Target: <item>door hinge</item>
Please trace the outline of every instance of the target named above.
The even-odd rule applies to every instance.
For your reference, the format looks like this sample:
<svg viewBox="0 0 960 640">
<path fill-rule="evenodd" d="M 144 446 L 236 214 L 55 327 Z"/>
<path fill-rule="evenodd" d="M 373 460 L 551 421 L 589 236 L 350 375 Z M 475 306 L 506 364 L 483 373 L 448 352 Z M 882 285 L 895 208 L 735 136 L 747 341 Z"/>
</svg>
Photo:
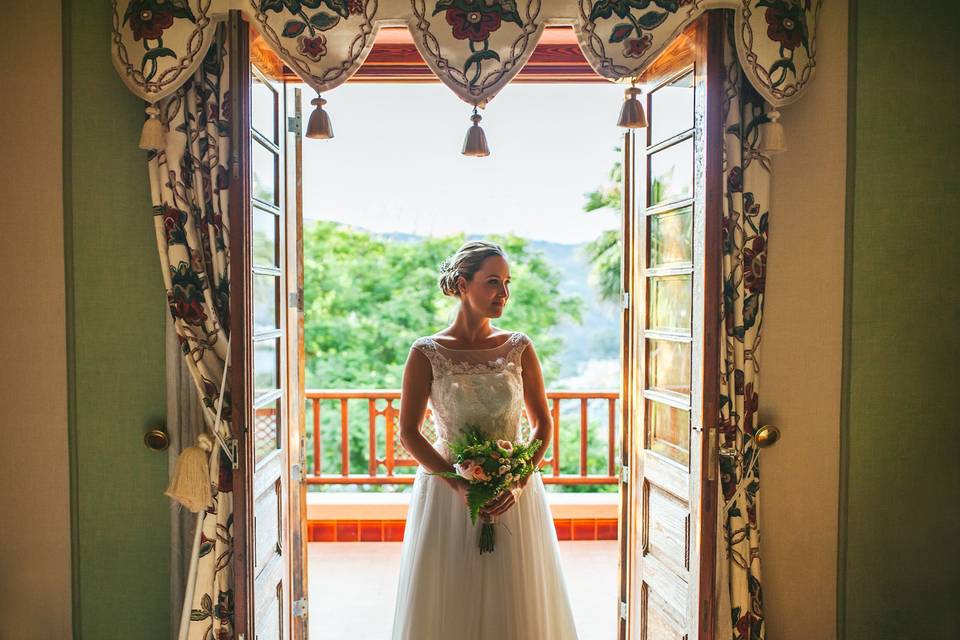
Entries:
<svg viewBox="0 0 960 640">
<path fill-rule="evenodd" d="M 623 292 L 622 297 L 622 301 L 623 309 L 629 309 L 630 305 L 630 296 L 629 292 Z"/>
<path fill-rule="evenodd" d="M 628 606 L 627 602 L 620 601 L 619 606 L 619 614 L 620 618 L 626 620 L 627 618 Z"/>
<path fill-rule="evenodd" d="M 718 436 L 716 427 L 712 427 L 707 430 L 709 458 L 708 481 L 712 482 L 716 479 L 717 468 L 719 464 L 718 455 Z"/>
<path fill-rule="evenodd" d="M 231 468 L 235 470 L 240 468 L 240 464 L 238 449 L 238 440 L 235 438 L 230 438 L 228 442 L 230 452 Z"/>
<path fill-rule="evenodd" d="M 304 302 L 303 289 L 298 287 L 297 291 L 292 291 L 288 293 L 288 307 L 296 307 L 299 311 L 303 311 L 304 307 Z"/>
<path fill-rule="evenodd" d="M 292 613 L 294 617 L 305 618 L 308 614 L 308 601 L 304 598 L 294 601 L 292 604 Z"/>
<path fill-rule="evenodd" d="M 629 467 L 625 465 L 621 467 L 620 478 L 623 483 L 629 483 Z"/>
<path fill-rule="evenodd" d="M 287 132 L 294 133 L 300 136 L 302 132 L 302 118 L 298 115 L 296 116 L 292 116 L 287 118 Z"/>
<path fill-rule="evenodd" d="M 302 467 L 300 463 L 296 463 L 291 465 L 290 475 L 293 482 L 299 483 L 303 481 Z"/>
</svg>

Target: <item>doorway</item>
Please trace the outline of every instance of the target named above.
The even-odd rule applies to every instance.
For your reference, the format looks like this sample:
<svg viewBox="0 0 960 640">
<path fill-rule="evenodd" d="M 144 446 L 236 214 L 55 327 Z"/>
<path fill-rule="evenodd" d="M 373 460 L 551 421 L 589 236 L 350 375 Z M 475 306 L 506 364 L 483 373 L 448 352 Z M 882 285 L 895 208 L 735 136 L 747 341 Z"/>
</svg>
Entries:
<svg viewBox="0 0 960 640">
<path fill-rule="evenodd" d="M 561 444 L 548 469 L 560 479 L 566 441 L 558 433 L 562 401 L 573 399 L 581 408 L 578 466 L 588 465 L 591 401 L 607 403 L 607 448 L 600 483 L 590 480 L 590 469 L 578 468 L 583 485 L 612 483 L 618 496 L 614 520 L 618 563 L 607 616 L 617 638 L 708 637 L 712 622 L 712 448 L 711 378 L 716 358 L 716 329 L 706 309 L 716 309 L 716 265 L 713 218 L 719 219 L 719 155 L 707 142 L 719 121 L 718 17 L 708 14 L 684 32 L 641 79 L 651 126 L 624 135 L 620 146 L 621 190 L 620 294 L 619 299 L 621 384 L 611 397 L 554 398 L 554 441 Z M 238 632 L 242 615 L 256 627 L 266 623 L 275 637 L 306 637 L 310 628 L 306 568 L 310 535 L 307 484 L 323 473 L 325 455 L 339 459 L 328 484 L 379 487 L 409 484 L 411 466 L 389 431 L 397 405 L 394 397 L 310 397 L 305 391 L 304 336 L 302 119 L 299 115 L 299 93 L 283 66 L 257 47 L 255 36 L 249 43 L 248 107 L 237 108 L 238 117 L 251 125 L 236 140 L 250 152 L 231 211 L 248 211 L 237 231 L 246 264 L 233 265 L 240 292 L 240 340 L 234 342 L 235 384 L 247 409 L 248 441 L 242 445 L 249 471 L 242 469 L 237 511 Z M 365 481 L 357 482 L 349 445 L 351 401 L 365 405 Z M 341 410 L 332 416 L 341 436 L 339 451 L 323 445 L 324 421 L 329 413 L 314 401 L 333 401 Z M 361 538 L 379 527 L 381 539 L 390 535 L 390 518 L 366 529 L 356 517 L 354 527 L 335 525 L 334 533 Z M 257 91 L 274 116 L 260 125 L 278 132 L 272 142 L 257 125 Z M 488 123 L 494 153 L 498 153 L 493 118 Z M 258 326 L 258 306 L 274 322 Z M 307 420 L 322 437 L 308 439 Z M 570 518 L 569 535 L 575 537 L 575 518 Z M 460 132 L 450 145 L 455 154 Z"/>
<path fill-rule="evenodd" d="M 548 401 L 555 417 L 555 449 L 548 450 L 544 476 L 578 628 L 591 630 L 583 638 L 615 636 L 620 349 L 619 238 L 619 169 L 622 133 L 614 121 L 622 90 L 611 83 L 519 83 L 502 92 L 483 118 L 493 155 L 480 159 L 459 155 L 470 109 L 439 84 L 347 83 L 327 106 L 338 138 L 306 145 L 303 173 L 324 178 L 314 194 L 304 185 L 304 227 L 306 360 L 308 520 L 313 629 L 323 638 L 389 638 L 406 505 L 416 463 L 404 452 L 395 432 L 401 373 L 411 342 L 445 327 L 456 304 L 436 288 L 436 267 L 467 239 L 489 238 L 505 248 L 511 263 L 511 300 L 498 327 L 523 331 L 532 337 L 545 371 Z M 363 625 L 352 622 L 358 612 L 351 602 L 364 602 Z M 391 103 L 390 120 L 375 119 Z M 605 290 L 599 283 L 614 279 L 615 291 Z M 428 419 L 423 430 L 431 437 L 432 423 Z M 570 128 L 578 118 L 591 121 Z"/>
</svg>

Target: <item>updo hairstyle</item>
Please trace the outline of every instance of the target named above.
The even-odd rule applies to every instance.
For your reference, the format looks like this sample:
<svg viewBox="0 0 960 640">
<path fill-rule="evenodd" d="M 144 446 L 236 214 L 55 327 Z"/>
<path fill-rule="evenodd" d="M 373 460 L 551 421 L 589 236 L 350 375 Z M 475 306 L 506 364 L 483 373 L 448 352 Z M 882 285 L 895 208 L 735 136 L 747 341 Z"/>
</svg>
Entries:
<svg viewBox="0 0 960 640">
<path fill-rule="evenodd" d="M 461 246 L 455 254 L 440 263 L 439 286 L 445 295 L 459 297 L 458 279 L 461 275 L 469 282 L 480 268 L 484 260 L 493 256 L 499 256 L 506 259 L 506 255 L 502 248 L 495 244 L 481 241 L 471 241 Z"/>
</svg>

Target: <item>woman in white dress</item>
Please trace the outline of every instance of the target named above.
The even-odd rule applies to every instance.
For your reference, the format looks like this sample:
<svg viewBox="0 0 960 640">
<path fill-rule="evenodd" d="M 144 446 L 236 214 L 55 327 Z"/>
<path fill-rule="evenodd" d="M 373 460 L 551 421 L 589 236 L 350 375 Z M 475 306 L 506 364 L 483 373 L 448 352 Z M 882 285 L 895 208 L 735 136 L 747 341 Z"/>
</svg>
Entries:
<svg viewBox="0 0 960 640">
<path fill-rule="evenodd" d="M 448 445 L 468 427 L 478 427 L 491 438 L 518 440 L 521 415 L 525 405 L 535 437 L 543 441 L 533 460 L 539 465 L 549 444 L 552 427 L 539 361 L 528 336 L 491 326 L 490 319 L 500 317 L 509 298 L 510 270 L 503 250 L 491 243 L 469 242 L 441 265 L 440 286 L 445 294 L 460 298 L 456 320 L 442 332 L 417 340 L 412 347 L 404 371 L 399 422 L 403 446 L 419 462 L 406 521 L 392 636 L 394 640 L 577 640 L 577 636 L 560 563 L 558 541 L 539 472 L 488 502 L 481 513 L 497 522 L 495 551 L 480 555 L 478 544 L 480 521 L 473 525 L 466 507 L 466 481 L 429 474 L 454 470 Z M 437 431 L 437 442 L 431 443 L 418 431 L 430 401 Z"/>
</svg>

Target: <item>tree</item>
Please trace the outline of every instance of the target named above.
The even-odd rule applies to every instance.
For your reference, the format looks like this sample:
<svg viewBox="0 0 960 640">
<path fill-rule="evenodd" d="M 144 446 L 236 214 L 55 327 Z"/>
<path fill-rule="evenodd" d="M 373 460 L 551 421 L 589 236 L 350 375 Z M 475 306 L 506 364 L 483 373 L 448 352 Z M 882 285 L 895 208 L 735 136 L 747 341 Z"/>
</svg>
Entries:
<svg viewBox="0 0 960 640">
<path fill-rule="evenodd" d="M 457 300 L 444 296 L 437 285 L 438 265 L 466 240 L 463 235 L 402 241 L 340 226 L 330 222 L 317 222 L 304 229 L 304 288 L 306 388 L 399 388 L 404 364 L 413 340 L 440 330 L 452 320 Z M 560 294 L 560 273 L 538 252 L 531 251 L 526 240 L 515 236 L 491 237 L 508 253 L 511 267 L 511 298 L 500 324 L 506 328 L 524 331 L 534 339 L 548 385 L 555 378 L 560 366 L 554 359 L 562 346 L 560 338 L 550 335 L 551 328 L 568 318 L 579 322 L 582 304 L 579 297 Z M 368 462 L 366 407 L 350 408 L 356 423 L 350 427 L 350 465 L 352 472 L 363 472 Z M 323 460 L 325 470 L 339 470 L 339 437 L 335 425 L 339 417 L 333 411 L 323 410 Z"/>
<path fill-rule="evenodd" d="M 597 238 L 587 243 L 584 249 L 592 268 L 592 276 L 600 298 L 604 300 L 615 302 L 621 297 L 621 262 L 622 242 L 620 229 L 603 231 Z M 586 194 L 587 200 L 583 206 L 585 213 L 604 208 L 609 208 L 622 213 L 622 163 L 618 160 L 614 164 L 609 174 L 609 183 Z M 617 148 L 618 155 L 621 150 Z"/>
</svg>

